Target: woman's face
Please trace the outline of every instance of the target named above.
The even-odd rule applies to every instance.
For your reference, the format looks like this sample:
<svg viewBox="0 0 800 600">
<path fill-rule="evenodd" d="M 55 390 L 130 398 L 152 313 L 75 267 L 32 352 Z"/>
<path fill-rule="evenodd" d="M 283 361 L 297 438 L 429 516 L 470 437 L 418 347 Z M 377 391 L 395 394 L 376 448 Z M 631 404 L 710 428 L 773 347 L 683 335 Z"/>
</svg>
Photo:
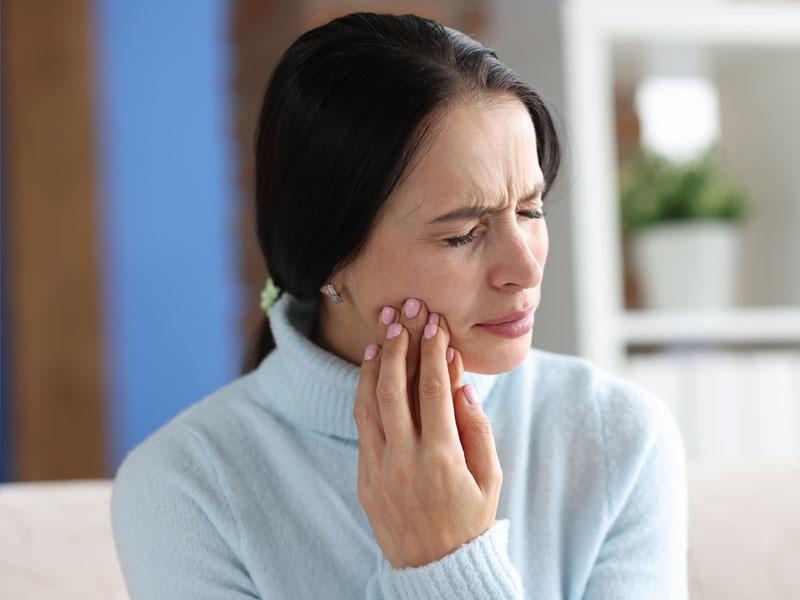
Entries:
<svg viewBox="0 0 800 600">
<path fill-rule="evenodd" d="M 407 176 L 394 191 L 361 256 L 332 280 L 345 291 L 345 302 L 338 305 L 329 304 L 326 311 L 332 316 L 343 309 L 334 320 L 352 348 L 358 363 L 365 344 L 374 341 L 379 312 L 384 305 L 400 308 L 407 297 L 421 299 L 430 311 L 444 314 L 451 332 L 450 344 L 461 352 L 465 370 L 482 373 L 499 373 L 511 370 L 523 361 L 531 345 L 532 330 L 513 338 L 498 336 L 477 325 L 521 310 L 534 309 L 539 305 L 544 267 L 548 251 L 548 236 L 545 220 L 530 215 L 541 215 L 543 176 L 538 160 L 535 130 L 527 109 L 517 97 L 505 94 L 492 103 L 465 102 L 449 109 L 430 131 L 430 136 L 413 161 Z M 477 205 L 487 208 L 486 214 L 438 220 L 448 213 Z M 461 237 L 463 244 L 446 240 Z M 471 230 L 473 239 L 464 238 Z"/>
</svg>

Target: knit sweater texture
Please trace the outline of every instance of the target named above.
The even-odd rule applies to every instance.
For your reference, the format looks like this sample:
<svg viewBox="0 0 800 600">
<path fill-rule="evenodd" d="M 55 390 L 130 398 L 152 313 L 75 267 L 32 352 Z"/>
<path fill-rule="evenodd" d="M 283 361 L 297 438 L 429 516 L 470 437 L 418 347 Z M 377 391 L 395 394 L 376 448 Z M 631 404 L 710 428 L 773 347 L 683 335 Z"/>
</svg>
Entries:
<svg viewBox="0 0 800 600">
<path fill-rule="evenodd" d="M 687 495 L 685 451 L 676 422 L 664 404 L 644 387 L 603 370 L 587 359 L 532 348 L 520 366 L 499 376 L 465 372 L 464 383 L 472 383 L 492 426 L 504 479 L 496 519 L 489 529 L 438 560 L 419 566 L 395 569 L 384 556 L 357 495 L 358 432 L 352 413 L 360 368 L 319 347 L 309 339 L 319 311 L 319 302 L 301 302 L 285 291 L 273 307 L 270 320 L 276 346 L 255 370 L 232 381 L 181 412 L 127 454 L 115 477 L 111 506 L 114 540 L 129 594 L 134 599 L 210 598 L 317 599 L 487 599 L 682 600 L 687 598 Z"/>
</svg>

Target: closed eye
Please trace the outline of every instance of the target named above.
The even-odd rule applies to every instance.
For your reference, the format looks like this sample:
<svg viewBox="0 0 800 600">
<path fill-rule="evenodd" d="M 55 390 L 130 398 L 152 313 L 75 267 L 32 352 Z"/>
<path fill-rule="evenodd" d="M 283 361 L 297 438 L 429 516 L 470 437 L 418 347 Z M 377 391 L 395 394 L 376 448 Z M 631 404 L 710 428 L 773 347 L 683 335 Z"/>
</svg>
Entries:
<svg viewBox="0 0 800 600">
<path fill-rule="evenodd" d="M 451 247 L 455 247 L 464 246 L 469 244 L 476 239 L 474 233 L 477 228 L 477 226 L 471 229 L 467 234 L 450 238 L 445 238 L 445 242 Z M 547 213 L 540 209 L 519 211 L 516 214 L 532 219 L 543 218 Z"/>
</svg>

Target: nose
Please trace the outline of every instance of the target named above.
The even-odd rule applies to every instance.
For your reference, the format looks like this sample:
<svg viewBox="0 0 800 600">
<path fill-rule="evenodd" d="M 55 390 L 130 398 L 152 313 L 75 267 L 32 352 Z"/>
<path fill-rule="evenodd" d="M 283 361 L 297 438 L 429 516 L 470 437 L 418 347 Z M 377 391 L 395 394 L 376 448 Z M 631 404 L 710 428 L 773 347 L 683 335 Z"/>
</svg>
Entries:
<svg viewBox="0 0 800 600">
<path fill-rule="evenodd" d="M 499 243 L 496 244 L 497 254 L 496 260 L 490 272 L 491 283 L 496 289 L 514 288 L 529 289 L 539 285 L 543 277 L 544 264 L 546 249 L 546 241 L 537 239 L 528 231 L 523 228 L 517 227 L 507 233 L 505 231 L 500 237 Z M 539 246 L 544 243 L 544 247 Z"/>
</svg>

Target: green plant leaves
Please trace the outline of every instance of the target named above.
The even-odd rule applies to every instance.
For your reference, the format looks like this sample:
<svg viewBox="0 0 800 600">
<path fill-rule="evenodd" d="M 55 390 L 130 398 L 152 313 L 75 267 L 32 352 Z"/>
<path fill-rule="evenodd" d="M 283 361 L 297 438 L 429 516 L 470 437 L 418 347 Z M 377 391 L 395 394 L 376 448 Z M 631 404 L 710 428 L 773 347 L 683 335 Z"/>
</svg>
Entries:
<svg viewBox="0 0 800 600">
<path fill-rule="evenodd" d="M 731 177 L 717 161 L 712 149 L 697 159 L 687 163 L 675 163 L 652 152 L 641 152 L 625 163 L 620 170 L 620 196 L 622 225 L 624 230 L 629 231 L 669 221 L 683 221 L 703 219 L 741 220 L 748 212 L 748 198 L 742 187 Z"/>
</svg>

